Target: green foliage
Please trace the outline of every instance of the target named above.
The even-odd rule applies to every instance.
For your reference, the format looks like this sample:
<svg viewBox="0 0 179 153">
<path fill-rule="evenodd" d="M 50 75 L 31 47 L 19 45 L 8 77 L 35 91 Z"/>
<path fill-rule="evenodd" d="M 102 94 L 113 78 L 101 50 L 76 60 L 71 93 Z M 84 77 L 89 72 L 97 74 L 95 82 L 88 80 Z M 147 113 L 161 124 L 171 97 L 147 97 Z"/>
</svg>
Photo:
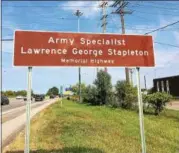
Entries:
<svg viewBox="0 0 179 153">
<path fill-rule="evenodd" d="M 77 83 L 77 84 L 72 86 L 72 92 L 76 95 L 80 94 L 79 93 L 79 83 Z M 83 94 L 85 93 L 86 86 L 85 83 L 81 83 L 81 93 L 83 98 Z"/>
<path fill-rule="evenodd" d="M 16 96 L 21 95 L 22 96 L 26 96 L 27 95 L 27 91 L 25 90 L 20 90 L 22 91 L 17 91 L 16 94 Z"/>
<path fill-rule="evenodd" d="M 97 77 L 95 81 L 94 80 L 94 85 L 92 86 L 89 85 L 89 86 L 85 88 L 83 96 L 83 102 L 92 104 L 93 105 L 100 105 L 109 104 L 111 100 L 112 92 L 111 76 L 108 73 L 101 70 L 97 73 Z"/>
<path fill-rule="evenodd" d="M 6 96 L 9 97 L 22 96 L 26 96 L 27 95 L 27 91 L 26 90 L 22 90 L 16 91 L 9 90 L 5 91 L 2 91 L 1 93 Z"/>
<path fill-rule="evenodd" d="M 111 99 L 112 89 L 111 76 L 106 72 L 102 70 L 97 73 L 97 77 L 95 81 L 94 80 L 94 85 L 97 87 L 92 90 L 96 89 L 95 93 L 96 95 L 96 99 L 95 97 L 96 102 L 94 102 L 98 105 L 109 104 Z"/>
<path fill-rule="evenodd" d="M 166 105 L 166 103 L 168 103 L 172 98 L 172 96 L 164 92 L 157 92 L 155 93 L 143 96 L 143 99 L 144 103 L 148 103 L 149 104 L 153 107 L 155 111 L 155 115 L 159 115 L 162 110 L 163 110 Z"/>
<path fill-rule="evenodd" d="M 148 94 L 151 94 L 155 92 L 154 89 L 154 87 L 153 87 L 148 90 Z"/>
<path fill-rule="evenodd" d="M 75 102 L 79 101 L 79 96 L 77 95 L 73 95 L 71 97 L 70 95 L 70 99 L 73 101 L 77 101 Z"/>
<path fill-rule="evenodd" d="M 91 85 L 87 86 L 87 87 L 84 94 L 83 101 L 83 102 L 92 104 L 93 105 L 98 105 L 97 92 L 97 90 L 95 86 L 92 86 Z"/>
<path fill-rule="evenodd" d="M 59 89 L 57 87 L 53 87 L 49 89 L 47 93 L 47 95 L 58 95 L 59 93 Z"/>
<path fill-rule="evenodd" d="M 10 90 L 8 90 L 4 92 L 4 95 L 9 97 L 13 97 L 16 96 L 15 92 Z"/>
<path fill-rule="evenodd" d="M 117 81 L 117 83 L 115 87 L 116 87 L 116 92 L 117 100 L 115 105 L 120 106 L 123 108 L 130 109 L 132 108 L 137 101 L 137 89 L 133 87 L 125 81 Z"/>
</svg>

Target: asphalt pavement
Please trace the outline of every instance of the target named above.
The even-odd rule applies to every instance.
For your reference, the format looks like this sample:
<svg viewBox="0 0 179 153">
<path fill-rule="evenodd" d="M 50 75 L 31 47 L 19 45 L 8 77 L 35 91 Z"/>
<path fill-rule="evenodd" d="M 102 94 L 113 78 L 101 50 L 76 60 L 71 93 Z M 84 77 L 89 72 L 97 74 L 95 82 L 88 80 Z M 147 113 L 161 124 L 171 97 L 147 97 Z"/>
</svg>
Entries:
<svg viewBox="0 0 179 153">
<path fill-rule="evenodd" d="M 24 113 L 25 113 L 26 109 L 26 101 L 22 100 L 17 100 L 14 98 L 9 100 L 11 100 L 11 101 L 9 105 L 3 105 L 2 108 L 2 124 L 10 120 L 15 118 Z M 42 101 L 38 101 L 36 102 L 33 100 L 31 104 L 31 109 L 36 108 L 44 104 L 45 103 L 51 101 L 47 99 L 46 99 Z"/>
<path fill-rule="evenodd" d="M 2 113 L 10 110 L 13 109 L 23 106 L 26 104 L 26 100 L 25 102 L 23 99 L 9 98 L 10 103 L 8 104 L 10 105 L 2 105 L 2 109 L 1 107 L 2 111 Z M 34 101 L 31 102 L 34 103 Z"/>
</svg>

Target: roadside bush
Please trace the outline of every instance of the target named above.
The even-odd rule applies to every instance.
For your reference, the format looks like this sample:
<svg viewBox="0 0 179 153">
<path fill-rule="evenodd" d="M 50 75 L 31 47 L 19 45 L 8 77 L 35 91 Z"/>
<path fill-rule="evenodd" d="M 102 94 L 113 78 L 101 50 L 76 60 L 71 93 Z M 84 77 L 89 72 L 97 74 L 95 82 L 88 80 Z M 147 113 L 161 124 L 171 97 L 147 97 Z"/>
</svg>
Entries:
<svg viewBox="0 0 179 153">
<path fill-rule="evenodd" d="M 117 108 L 121 106 L 118 100 L 116 99 L 118 99 L 116 94 L 115 93 L 111 93 L 111 97 L 110 101 L 108 105 L 112 107 Z"/>
<path fill-rule="evenodd" d="M 83 97 L 83 102 L 85 103 L 89 103 L 93 105 L 98 105 L 99 101 L 98 103 L 97 92 L 97 91 L 96 87 L 90 85 L 88 86 L 87 87 L 85 90 Z"/>
<path fill-rule="evenodd" d="M 137 100 L 137 89 L 129 84 L 125 81 L 117 81 L 117 83 L 115 87 L 116 89 L 117 102 L 116 102 L 118 106 L 122 106 L 121 107 L 126 109 L 130 109 L 134 107 L 135 107 Z"/>
<path fill-rule="evenodd" d="M 170 102 L 170 101 L 172 98 L 172 96 L 164 92 L 158 92 L 144 96 L 143 100 L 145 104 L 146 103 L 147 103 L 152 106 L 155 112 L 155 115 L 159 115 L 161 111 L 165 108 L 166 104 L 166 103 Z"/>
<path fill-rule="evenodd" d="M 152 94 L 155 93 L 155 90 L 153 86 L 152 88 L 148 89 L 147 93 L 148 91 L 148 94 Z"/>
<path fill-rule="evenodd" d="M 148 102 L 148 98 L 149 94 L 148 95 L 144 94 L 142 94 L 143 110 L 145 114 L 146 113 L 152 110 L 153 109 L 153 105 L 152 107 L 151 103 Z"/>
<path fill-rule="evenodd" d="M 79 96 L 77 95 L 73 95 L 72 97 L 71 95 L 71 100 L 73 101 L 77 101 L 75 102 L 79 101 Z"/>
</svg>

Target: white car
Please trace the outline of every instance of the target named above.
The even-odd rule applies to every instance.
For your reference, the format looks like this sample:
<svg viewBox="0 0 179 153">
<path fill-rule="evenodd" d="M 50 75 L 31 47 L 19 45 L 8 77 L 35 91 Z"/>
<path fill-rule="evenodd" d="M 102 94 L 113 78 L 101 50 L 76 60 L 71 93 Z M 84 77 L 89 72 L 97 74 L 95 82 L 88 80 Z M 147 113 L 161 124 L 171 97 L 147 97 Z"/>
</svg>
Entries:
<svg viewBox="0 0 179 153">
<path fill-rule="evenodd" d="M 16 99 L 23 99 L 25 97 L 21 96 L 17 96 Z"/>
</svg>

